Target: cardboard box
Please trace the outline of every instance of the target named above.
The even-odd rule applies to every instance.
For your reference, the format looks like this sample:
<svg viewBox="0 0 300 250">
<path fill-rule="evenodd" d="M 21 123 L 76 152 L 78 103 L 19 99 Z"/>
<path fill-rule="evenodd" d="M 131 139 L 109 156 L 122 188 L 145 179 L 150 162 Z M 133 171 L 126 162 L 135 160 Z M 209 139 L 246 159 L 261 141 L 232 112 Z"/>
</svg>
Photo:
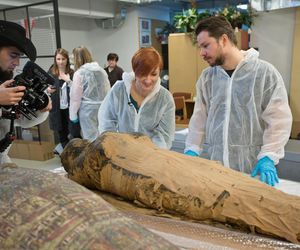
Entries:
<svg viewBox="0 0 300 250">
<path fill-rule="evenodd" d="M 30 160 L 43 161 L 48 160 L 52 158 L 54 158 L 53 147 L 54 149 L 54 144 L 49 142 L 41 141 L 43 142 L 34 141 L 15 140 L 12 144 L 8 154 L 11 158 L 17 158 Z"/>
<path fill-rule="evenodd" d="M 50 142 L 54 144 L 55 144 L 54 134 L 52 130 L 50 130 L 49 125 L 49 120 L 48 122 L 49 116 L 44 122 L 38 125 L 40 129 L 40 137 L 41 141 L 45 141 Z"/>
</svg>

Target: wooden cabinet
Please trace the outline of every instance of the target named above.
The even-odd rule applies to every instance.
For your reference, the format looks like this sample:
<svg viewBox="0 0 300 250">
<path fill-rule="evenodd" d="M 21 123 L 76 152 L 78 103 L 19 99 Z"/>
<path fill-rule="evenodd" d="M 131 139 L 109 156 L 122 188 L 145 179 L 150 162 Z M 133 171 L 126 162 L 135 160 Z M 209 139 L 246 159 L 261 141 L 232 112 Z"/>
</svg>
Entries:
<svg viewBox="0 0 300 250">
<path fill-rule="evenodd" d="M 292 138 L 297 138 L 298 134 L 300 134 L 300 79 L 299 69 L 300 61 L 300 7 L 298 7 L 296 13 L 296 17 L 294 31 L 293 54 L 292 62 L 291 77 L 291 81 L 289 94 L 290 106 L 292 111 L 293 119 L 292 134 Z"/>
<path fill-rule="evenodd" d="M 196 93 L 195 85 L 199 77 L 202 72 L 208 65 L 200 56 L 197 46 L 193 43 L 192 38 L 190 34 L 182 33 L 175 33 L 169 35 L 169 52 L 168 50 L 169 58 L 169 88 L 171 92 L 191 92 L 195 97 Z M 247 49 L 248 45 L 248 33 L 245 31 L 240 31 L 236 33 L 238 42 L 238 47 L 243 49 Z"/>
<path fill-rule="evenodd" d="M 202 58 L 198 59 L 199 55 L 198 56 L 197 47 L 193 43 L 191 36 L 189 34 L 181 33 L 169 34 L 169 48 L 168 46 L 169 52 L 169 89 L 172 93 L 175 92 L 191 92 L 195 96 L 195 84 L 199 74 L 197 73 L 202 71 L 199 65 L 199 60 L 200 62 Z"/>
</svg>

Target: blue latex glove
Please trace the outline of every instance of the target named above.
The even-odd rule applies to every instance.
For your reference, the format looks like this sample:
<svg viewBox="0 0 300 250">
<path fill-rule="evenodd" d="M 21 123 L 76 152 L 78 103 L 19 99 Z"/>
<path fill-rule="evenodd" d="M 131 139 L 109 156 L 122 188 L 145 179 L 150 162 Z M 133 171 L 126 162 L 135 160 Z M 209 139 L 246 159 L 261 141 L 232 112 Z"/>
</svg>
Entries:
<svg viewBox="0 0 300 250">
<path fill-rule="evenodd" d="M 78 117 L 77 119 L 73 120 L 70 121 L 74 124 L 80 123 L 79 122 Z"/>
<path fill-rule="evenodd" d="M 279 183 L 279 179 L 277 173 L 276 166 L 275 168 L 274 162 L 268 157 L 266 156 L 264 157 L 258 161 L 253 170 L 251 174 L 252 177 L 255 177 L 259 172 L 260 174 L 260 180 L 263 182 L 267 183 L 268 185 L 275 186 L 276 183 Z"/>
<path fill-rule="evenodd" d="M 191 156 L 198 156 L 200 155 L 195 152 L 191 150 L 189 150 L 184 153 L 185 154 Z"/>
</svg>

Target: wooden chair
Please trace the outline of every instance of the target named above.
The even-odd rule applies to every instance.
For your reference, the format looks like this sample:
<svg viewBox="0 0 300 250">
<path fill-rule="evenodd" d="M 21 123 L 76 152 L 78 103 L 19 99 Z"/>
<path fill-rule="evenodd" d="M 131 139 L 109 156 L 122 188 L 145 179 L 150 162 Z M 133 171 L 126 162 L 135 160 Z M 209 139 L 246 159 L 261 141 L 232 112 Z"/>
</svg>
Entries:
<svg viewBox="0 0 300 250">
<path fill-rule="evenodd" d="M 173 97 L 178 97 L 183 96 L 186 100 L 191 99 L 192 99 L 192 93 L 186 92 L 174 92 L 173 95 Z"/>
<path fill-rule="evenodd" d="M 174 97 L 175 107 L 176 117 L 175 115 L 176 122 L 182 123 L 185 122 L 187 123 L 187 115 L 185 102 L 185 98 L 182 96 L 177 96 L 179 97 Z"/>
</svg>

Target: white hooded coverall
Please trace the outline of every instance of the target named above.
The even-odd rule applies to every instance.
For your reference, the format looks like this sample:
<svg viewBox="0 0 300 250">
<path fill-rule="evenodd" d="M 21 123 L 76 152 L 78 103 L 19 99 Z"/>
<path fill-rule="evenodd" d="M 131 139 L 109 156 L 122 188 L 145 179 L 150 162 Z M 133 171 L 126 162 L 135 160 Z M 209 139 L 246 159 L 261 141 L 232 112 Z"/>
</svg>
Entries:
<svg viewBox="0 0 300 250">
<path fill-rule="evenodd" d="M 101 104 L 104 98 L 110 89 L 110 83 L 107 74 L 104 69 L 99 66 L 97 62 L 93 62 L 91 63 L 87 63 L 81 66 L 74 74 L 73 78 L 73 82 L 70 89 L 70 101 L 69 114 L 71 121 L 73 121 L 79 118 L 82 134 L 84 139 L 91 141 L 95 140 L 99 134 L 98 133 L 98 111 Z"/>
<path fill-rule="evenodd" d="M 241 172 L 250 173 L 258 160 L 266 156 L 273 160 L 275 165 L 278 164 L 280 158 L 284 157 L 284 147 L 288 140 L 290 135 L 292 121 L 292 117 L 288 102 L 288 98 L 282 77 L 276 69 L 269 63 L 258 58 L 258 53 L 255 49 L 250 49 L 244 53 L 245 57 L 237 66 L 231 77 L 230 77 L 221 66 L 210 67 L 204 70 L 197 83 L 197 99 L 195 105 L 194 111 L 189 124 L 189 132 L 186 141 L 186 145 L 185 152 L 189 150 L 199 153 L 202 151 L 202 147 L 204 140 L 208 145 L 208 152 L 210 159 L 222 162 L 224 166 L 230 167 Z"/>
<path fill-rule="evenodd" d="M 123 80 L 115 83 L 111 90 L 105 98 L 99 110 L 98 118 L 99 122 L 99 132 L 102 133 L 106 131 L 116 131 L 126 133 L 130 133 L 137 132 L 146 135 L 151 138 L 152 142 L 159 147 L 168 149 L 171 147 L 175 132 L 175 106 L 173 98 L 170 92 L 160 85 L 160 79 L 158 80 L 151 93 L 144 99 L 138 113 L 130 100 L 130 90 L 135 76 L 133 72 L 129 73 L 123 73 Z"/>
</svg>

